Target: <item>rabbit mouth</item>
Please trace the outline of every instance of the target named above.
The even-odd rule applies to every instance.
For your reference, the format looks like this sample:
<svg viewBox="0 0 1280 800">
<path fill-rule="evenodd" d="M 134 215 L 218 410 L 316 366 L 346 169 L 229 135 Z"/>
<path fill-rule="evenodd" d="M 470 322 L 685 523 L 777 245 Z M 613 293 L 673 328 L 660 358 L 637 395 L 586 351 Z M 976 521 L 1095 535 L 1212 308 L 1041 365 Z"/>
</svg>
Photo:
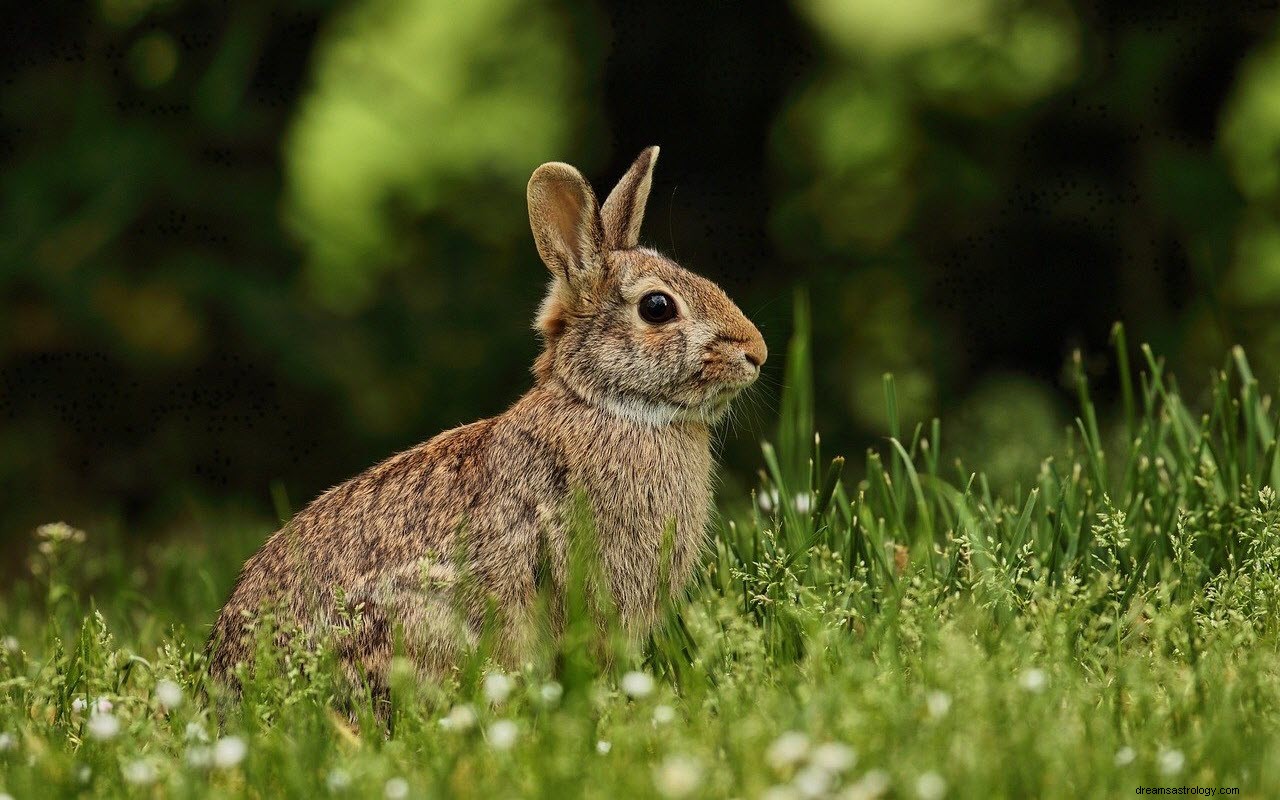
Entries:
<svg viewBox="0 0 1280 800">
<path fill-rule="evenodd" d="M 722 385 L 712 390 L 702 404 L 706 414 L 713 419 L 717 419 L 726 413 L 733 401 L 750 383 Z"/>
</svg>

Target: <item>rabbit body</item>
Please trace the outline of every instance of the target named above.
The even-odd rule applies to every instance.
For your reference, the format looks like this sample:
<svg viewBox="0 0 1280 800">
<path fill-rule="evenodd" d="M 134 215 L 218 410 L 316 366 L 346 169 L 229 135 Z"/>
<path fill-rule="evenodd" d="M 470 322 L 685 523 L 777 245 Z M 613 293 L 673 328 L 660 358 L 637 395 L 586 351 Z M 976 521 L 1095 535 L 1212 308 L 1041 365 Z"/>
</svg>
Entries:
<svg viewBox="0 0 1280 800">
<path fill-rule="evenodd" d="M 567 520 L 571 497 L 581 491 L 594 515 L 600 567 L 626 630 L 642 635 L 655 621 L 661 595 L 680 593 L 692 576 L 704 538 L 712 497 L 711 428 L 735 394 L 754 380 L 768 352 L 758 332 L 717 286 L 636 245 L 657 147 L 644 151 L 601 209 L 583 178 L 567 164 L 544 164 L 530 181 L 529 204 L 535 242 L 554 279 L 537 321 L 546 346 L 535 367 L 536 385 L 503 414 L 451 430 L 388 459 L 315 499 L 249 559 L 215 623 L 210 640 L 210 668 L 215 678 L 229 679 L 238 663 L 251 661 L 255 646 L 250 630 L 264 607 L 274 608 L 279 629 L 318 635 L 335 630 L 339 659 L 350 675 L 382 681 L 397 647 L 427 674 L 444 674 L 455 664 L 462 649 L 474 643 L 487 617 L 497 612 L 495 656 L 514 667 L 524 661 L 534 637 L 556 633 L 537 629 L 530 617 L 541 581 L 564 587 L 570 546 Z M 669 553 L 662 547 L 668 531 L 673 531 Z"/>
<path fill-rule="evenodd" d="M 358 608 L 361 618 L 346 637 L 338 639 L 343 659 L 353 659 L 367 676 L 384 672 L 395 644 L 394 625 L 403 626 L 401 645 L 408 656 L 431 673 L 448 670 L 460 645 L 473 641 L 490 603 L 518 612 L 504 622 L 497 650 L 510 663 L 518 665 L 526 649 L 521 637 L 533 634 L 521 612 L 530 611 L 540 562 L 552 566 L 552 579 L 563 585 L 568 546 L 562 517 L 571 487 L 582 487 L 595 515 L 601 562 L 621 618 L 639 630 L 651 622 L 657 608 L 659 563 L 664 524 L 675 523 L 669 591 L 678 593 L 691 575 L 710 509 L 711 464 L 708 427 L 695 422 L 680 424 L 656 438 L 650 425 L 616 418 L 555 386 L 535 387 L 502 416 L 460 427 L 388 459 L 315 500 L 250 559 L 217 622 L 214 674 L 223 674 L 250 656 L 251 639 L 236 636 L 265 600 L 280 603 L 282 625 L 321 630 L 340 625 L 335 587 L 342 587 L 347 608 Z M 461 569 L 482 590 L 454 596 Z M 638 473 L 649 477 L 643 484 L 628 479 Z"/>
</svg>

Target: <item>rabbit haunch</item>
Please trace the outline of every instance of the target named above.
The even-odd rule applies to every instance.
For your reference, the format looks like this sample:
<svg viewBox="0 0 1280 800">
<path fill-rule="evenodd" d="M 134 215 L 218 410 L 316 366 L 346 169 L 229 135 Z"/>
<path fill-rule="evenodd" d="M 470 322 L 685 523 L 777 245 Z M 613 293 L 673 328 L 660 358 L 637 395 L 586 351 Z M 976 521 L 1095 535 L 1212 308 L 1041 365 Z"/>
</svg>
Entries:
<svg viewBox="0 0 1280 800">
<path fill-rule="evenodd" d="M 447 431 L 322 494 L 251 556 L 215 623 L 210 642 L 211 670 L 218 679 L 230 679 L 237 664 L 251 662 L 255 646 L 250 629 L 263 608 L 273 611 L 282 645 L 291 631 L 320 636 L 338 626 L 346 630 L 334 640 L 348 675 L 381 681 L 397 646 L 426 673 L 445 673 L 496 610 L 496 657 L 514 666 L 522 661 L 536 632 L 530 615 L 542 579 L 558 593 L 567 581 L 570 500 L 581 491 L 594 515 L 600 564 L 625 627 L 640 636 L 655 622 L 660 597 L 685 589 L 702 548 L 712 499 L 711 429 L 734 396 L 755 380 L 768 352 L 759 332 L 717 286 L 637 243 L 658 149 L 644 150 L 601 207 L 581 173 L 566 164 L 547 163 L 534 172 L 528 188 L 530 222 L 537 249 L 553 278 L 536 323 L 546 346 L 534 366 L 536 385 L 500 416 Z M 641 318 L 638 303 L 656 292 L 674 304 L 675 316 L 658 324 Z M 669 552 L 662 550 L 665 533 L 675 531 Z"/>
</svg>

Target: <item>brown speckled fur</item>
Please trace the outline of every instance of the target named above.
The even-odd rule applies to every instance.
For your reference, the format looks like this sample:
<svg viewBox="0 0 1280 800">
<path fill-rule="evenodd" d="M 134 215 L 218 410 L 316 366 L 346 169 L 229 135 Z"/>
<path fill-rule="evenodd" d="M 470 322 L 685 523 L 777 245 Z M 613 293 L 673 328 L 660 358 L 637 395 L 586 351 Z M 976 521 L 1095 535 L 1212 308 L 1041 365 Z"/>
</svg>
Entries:
<svg viewBox="0 0 1280 800">
<path fill-rule="evenodd" d="M 644 150 L 601 208 L 583 177 L 571 166 L 550 162 L 534 172 L 528 191 L 531 226 L 539 253 L 553 277 L 537 323 L 546 347 L 535 366 L 536 385 L 501 416 L 456 428 L 384 461 L 314 500 L 249 559 L 215 624 L 209 644 L 213 677 L 228 681 L 237 663 L 250 661 L 254 645 L 245 632 L 261 607 L 274 606 L 281 625 L 315 635 L 341 629 L 338 654 L 349 674 L 382 681 L 397 641 L 425 674 L 443 674 L 454 664 L 461 648 L 475 641 L 489 607 L 501 612 L 496 656 L 514 666 L 522 661 L 534 632 L 529 620 L 540 563 L 551 565 L 553 585 L 563 585 L 567 548 L 564 517 L 570 495 L 583 491 L 595 515 L 602 568 L 625 626 L 639 635 L 656 620 L 663 533 L 675 524 L 669 592 L 680 592 L 693 574 L 712 501 L 710 431 L 733 397 L 755 379 L 768 353 L 760 333 L 717 286 L 636 243 L 658 151 Z M 679 314 L 670 322 L 652 326 L 639 316 L 638 300 L 655 290 L 675 298 Z M 354 621 L 339 614 L 338 590 L 345 595 L 344 608 L 359 610 Z"/>
</svg>

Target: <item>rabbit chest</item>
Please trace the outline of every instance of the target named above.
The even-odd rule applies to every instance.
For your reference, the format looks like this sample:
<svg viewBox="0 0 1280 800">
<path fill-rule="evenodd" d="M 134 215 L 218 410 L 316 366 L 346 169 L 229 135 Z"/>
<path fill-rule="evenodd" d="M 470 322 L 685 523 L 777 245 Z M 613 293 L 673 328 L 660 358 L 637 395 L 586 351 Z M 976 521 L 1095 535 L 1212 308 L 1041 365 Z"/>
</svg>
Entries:
<svg viewBox="0 0 1280 800">
<path fill-rule="evenodd" d="M 652 622 L 657 600 L 664 594 L 677 594 L 689 584 L 705 539 L 712 498 L 712 463 L 708 429 L 704 424 L 679 422 L 661 426 L 626 420 L 605 412 L 581 407 L 564 410 L 573 415 L 573 423 L 559 428 L 564 434 L 557 443 L 567 468 L 567 490 L 585 490 L 593 511 L 601 560 L 623 618 L 643 625 Z M 671 535 L 669 568 L 660 563 L 667 530 Z M 660 591 L 657 582 L 661 574 L 669 575 L 669 586 Z"/>
</svg>

